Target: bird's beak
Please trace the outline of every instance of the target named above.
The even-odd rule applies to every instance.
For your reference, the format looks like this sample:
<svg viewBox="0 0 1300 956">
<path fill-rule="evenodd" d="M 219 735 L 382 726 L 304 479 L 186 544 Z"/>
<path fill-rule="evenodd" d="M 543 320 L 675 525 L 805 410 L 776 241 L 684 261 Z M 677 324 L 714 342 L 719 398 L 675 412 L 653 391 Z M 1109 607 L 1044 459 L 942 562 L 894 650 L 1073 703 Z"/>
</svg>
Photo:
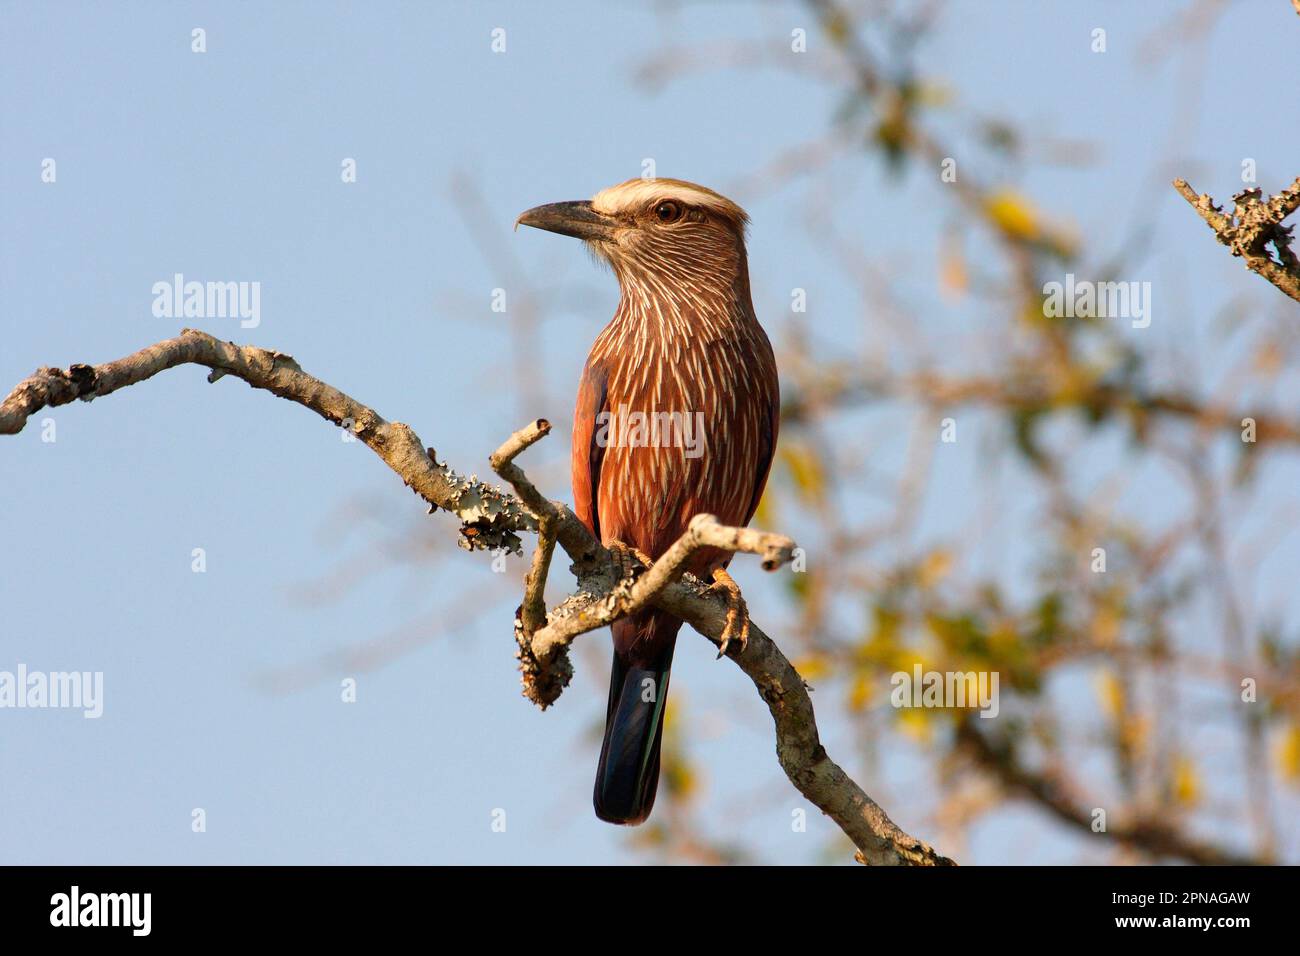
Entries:
<svg viewBox="0 0 1300 956">
<path fill-rule="evenodd" d="M 546 204 L 529 209 L 518 217 L 514 226 L 521 224 L 589 241 L 613 240 L 617 222 L 595 211 L 588 200 Z"/>
</svg>

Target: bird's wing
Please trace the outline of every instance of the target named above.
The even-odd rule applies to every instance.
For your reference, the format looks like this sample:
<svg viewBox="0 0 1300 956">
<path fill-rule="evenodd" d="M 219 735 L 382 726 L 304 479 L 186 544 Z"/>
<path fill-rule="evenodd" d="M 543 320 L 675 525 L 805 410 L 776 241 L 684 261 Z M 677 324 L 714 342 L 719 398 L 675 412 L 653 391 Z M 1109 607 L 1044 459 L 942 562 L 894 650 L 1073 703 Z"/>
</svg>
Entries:
<svg viewBox="0 0 1300 956">
<path fill-rule="evenodd" d="M 600 476 L 605 450 L 604 443 L 596 443 L 597 419 L 602 412 L 607 412 L 607 373 L 602 363 L 590 358 L 580 380 L 575 409 L 571 455 L 572 483 L 575 513 L 599 541 L 601 536 L 598 503 Z"/>
<path fill-rule="evenodd" d="M 768 479 L 776 445 L 779 428 L 780 407 L 779 396 L 774 390 L 764 403 L 759 424 L 758 446 L 755 475 L 756 481 L 754 491 L 747 510 L 745 520 L 746 524 L 750 521 L 757 510 Z"/>
</svg>

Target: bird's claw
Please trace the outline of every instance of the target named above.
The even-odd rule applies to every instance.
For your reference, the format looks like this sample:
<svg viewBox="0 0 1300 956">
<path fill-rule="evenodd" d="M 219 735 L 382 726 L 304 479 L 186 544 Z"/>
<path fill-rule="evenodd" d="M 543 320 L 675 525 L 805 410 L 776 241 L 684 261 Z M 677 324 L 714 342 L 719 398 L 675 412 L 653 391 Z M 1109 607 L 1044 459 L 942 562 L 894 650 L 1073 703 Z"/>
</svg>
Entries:
<svg viewBox="0 0 1300 956">
<path fill-rule="evenodd" d="M 737 583 L 723 567 L 717 567 L 712 572 L 714 583 L 711 587 L 725 595 L 727 603 L 727 612 L 719 647 L 718 660 L 726 654 L 733 639 L 738 642 L 739 649 L 742 654 L 747 646 L 750 626 L 750 620 L 746 602 Z"/>
<path fill-rule="evenodd" d="M 632 580 L 641 572 L 649 569 L 654 561 L 643 552 L 634 546 L 630 546 L 620 541 L 615 540 L 606 545 L 619 571 L 620 580 Z"/>
</svg>

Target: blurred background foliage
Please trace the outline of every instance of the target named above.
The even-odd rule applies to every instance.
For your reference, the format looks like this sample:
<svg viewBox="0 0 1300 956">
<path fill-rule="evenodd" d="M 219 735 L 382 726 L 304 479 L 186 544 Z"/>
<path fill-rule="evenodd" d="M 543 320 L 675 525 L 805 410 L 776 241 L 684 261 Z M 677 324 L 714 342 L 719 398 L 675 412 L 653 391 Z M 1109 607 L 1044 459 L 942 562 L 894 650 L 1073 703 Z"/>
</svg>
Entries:
<svg viewBox="0 0 1300 956">
<path fill-rule="evenodd" d="M 1188 273 L 1177 296 L 1150 260 L 1153 219 L 1182 155 L 1169 155 L 1134 210 L 1117 207 L 1103 235 L 1074 226 L 1068 193 L 1036 193 L 1026 186 L 1035 164 L 1081 169 L 1095 162 L 1099 147 L 988 115 L 925 52 L 932 34 L 963 29 L 949 3 L 814 2 L 812 44 L 830 43 L 835 63 L 817 60 L 817 79 L 838 87 L 840 102 L 825 139 L 788 148 L 744 184 L 755 195 L 801 189 L 810 212 L 801 241 L 816 242 L 858 295 L 867 345 L 860 350 L 824 333 L 816 307 L 765 318 L 777 339 L 784 398 L 782 433 L 772 480 L 754 524 L 793 534 L 811 555 L 807 573 L 785 576 L 781 622 L 763 620 L 811 686 L 822 723 L 841 722 L 869 768 L 891 737 L 921 759 L 929 824 L 911 828 L 962 861 L 969 827 L 991 814 L 1046 816 L 1053 826 L 1084 835 L 1077 862 L 1295 861 L 1300 758 L 1300 664 L 1294 615 L 1256 606 L 1262 564 L 1291 535 L 1296 515 L 1295 469 L 1280 484 L 1257 482 L 1261 459 L 1295 460 L 1300 433 L 1296 406 L 1296 307 L 1255 277 L 1240 278 L 1245 292 L 1217 309 L 1207 354 L 1191 356 L 1122 319 L 1049 317 L 1044 284 L 1066 278 L 1153 282 L 1156 322 L 1191 324 L 1207 277 Z M 663 814 L 635 842 L 661 859 L 744 861 L 744 851 L 710 842 L 708 820 L 691 811 L 702 790 L 689 747 L 691 716 L 682 694 L 672 701 Z M 855 231 L 889 234 L 894 222 L 863 218 L 864 203 L 844 186 L 853 165 L 867 170 L 868 192 L 921 181 L 946 219 L 925 246 L 910 242 L 900 253 L 931 274 L 919 292 L 853 240 Z M 986 721 L 970 710 L 894 708 L 889 702 L 891 674 L 924 670 L 998 672 L 1002 713 Z M 1194 58 L 1228 4 L 1171 4 L 1160 31 L 1120 53 L 1159 70 L 1179 56 Z M 663 51 L 642 69 L 663 83 L 711 65 L 706 45 Z M 945 482 L 944 423 L 979 449 L 976 473 Z M 955 308 L 969 315 L 984 348 L 969 349 L 925 317 Z M 907 437 L 895 472 L 872 461 L 881 434 Z M 1197 218 L 1182 209 L 1180 243 L 1213 244 Z M 741 59 L 752 67 L 791 57 L 766 40 Z M 892 814 L 921 796 L 897 786 L 882 801 Z M 1272 515 L 1264 535 L 1238 518 L 1257 509 Z M 926 507 L 937 507 L 941 520 L 920 530 Z M 1246 417 L 1258 425 L 1254 441 L 1243 440 Z M 1293 542 L 1280 565 L 1295 574 Z M 988 4 L 980 12 L 1006 12 L 1015 4 Z M 872 770 L 860 782 L 877 797 Z M 954 158 L 956 179 L 940 175 Z"/>
</svg>

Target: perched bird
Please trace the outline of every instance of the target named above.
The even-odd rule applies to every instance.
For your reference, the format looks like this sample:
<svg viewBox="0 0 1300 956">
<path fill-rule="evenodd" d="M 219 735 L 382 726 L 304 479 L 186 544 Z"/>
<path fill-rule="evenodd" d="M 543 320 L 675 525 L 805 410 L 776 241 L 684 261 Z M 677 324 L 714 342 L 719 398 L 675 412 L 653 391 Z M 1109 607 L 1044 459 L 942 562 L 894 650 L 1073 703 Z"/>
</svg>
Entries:
<svg viewBox="0 0 1300 956">
<path fill-rule="evenodd" d="M 779 389 L 773 349 L 752 307 L 745 242 L 747 215 L 737 204 L 706 188 L 676 179 L 634 179 L 599 192 L 589 201 L 551 203 L 528 210 L 516 222 L 580 239 L 613 270 L 622 291 L 617 310 L 592 347 L 579 383 L 573 430 L 572 483 L 576 514 L 603 544 L 629 561 L 633 553 L 647 566 L 683 534 L 694 515 L 709 512 L 728 525 L 745 525 L 754 515 L 767 479 L 778 433 Z M 682 621 L 655 609 L 628 616 L 613 625 L 614 654 L 605 731 L 593 800 L 598 818 L 621 825 L 642 823 L 652 810 L 659 774 L 663 716 L 676 637 Z M 742 645 L 748 634 L 748 613 L 738 587 L 726 570 L 731 554 L 709 548 L 696 554 L 687 569 L 726 594 L 729 606 L 722 650 L 734 639 Z"/>
</svg>

